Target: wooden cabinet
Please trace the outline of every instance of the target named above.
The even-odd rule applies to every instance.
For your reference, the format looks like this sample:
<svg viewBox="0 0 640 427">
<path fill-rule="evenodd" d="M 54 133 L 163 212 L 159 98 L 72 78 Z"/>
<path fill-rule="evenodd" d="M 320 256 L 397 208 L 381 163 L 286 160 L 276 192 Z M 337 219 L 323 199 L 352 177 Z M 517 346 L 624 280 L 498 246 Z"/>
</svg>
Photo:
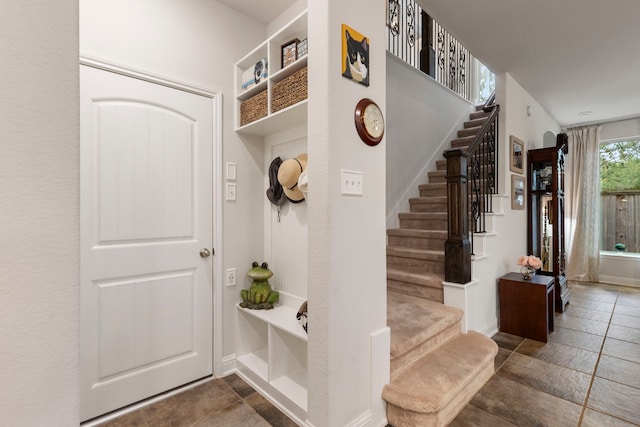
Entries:
<svg viewBox="0 0 640 427">
<path fill-rule="evenodd" d="M 530 279 L 524 279 L 520 273 L 510 273 L 500 278 L 499 284 L 500 331 L 511 334 L 532 339 L 547 343 L 548 333 L 554 331 L 554 296 L 555 282 L 552 276 L 536 275 Z"/>
<path fill-rule="evenodd" d="M 528 229 L 528 253 L 538 257 L 543 261 L 543 266 L 537 273 L 541 275 L 552 276 L 555 281 L 555 310 L 562 313 L 569 301 L 569 290 L 565 273 L 566 256 L 565 249 L 564 211 L 565 207 L 564 188 L 564 179 L 565 157 L 567 150 L 567 134 L 558 134 L 556 147 L 528 150 L 527 191 Z"/>
</svg>

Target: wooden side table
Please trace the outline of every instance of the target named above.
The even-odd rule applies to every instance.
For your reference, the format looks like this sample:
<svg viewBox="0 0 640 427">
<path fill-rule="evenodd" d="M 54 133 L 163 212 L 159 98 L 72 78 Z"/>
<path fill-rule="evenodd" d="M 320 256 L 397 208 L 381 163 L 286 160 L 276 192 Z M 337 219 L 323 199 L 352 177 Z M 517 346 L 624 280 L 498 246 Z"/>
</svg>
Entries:
<svg viewBox="0 0 640 427">
<path fill-rule="evenodd" d="M 500 331 L 519 336 L 528 338 L 547 343 L 548 334 L 554 330 L 555 299 L 554 295 L 555 283 L 554 277 L 536 274 L 532 279 L 525 280 L 520 273 L 509 273 L 499 279 Z"/>
</svg>

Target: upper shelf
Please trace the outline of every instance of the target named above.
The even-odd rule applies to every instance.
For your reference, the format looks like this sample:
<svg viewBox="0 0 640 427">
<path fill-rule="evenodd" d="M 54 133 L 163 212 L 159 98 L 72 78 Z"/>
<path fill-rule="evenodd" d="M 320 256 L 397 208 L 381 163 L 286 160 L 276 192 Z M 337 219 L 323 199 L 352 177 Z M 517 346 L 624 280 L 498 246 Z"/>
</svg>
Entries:
<svg viewBox="0 0 640 427">
<path fill-rule="evenodd" d="M 290 84 L 301 81 L 303 74 L 298 74 L 284 83 L 283 81 L 308 65 L 308 54 L 299 54 L 293 63 L 282 66 L 282 46 L 292 41 L 307 39 L 308 27 L 307 22 L 308 12 L 304 11 L 237 62 L 234 67 L 235 77 L 235 104 L 236 123 L 235 130 L 239 133 L 253 135 L 264 136 L 307 123 L 307 100 L 303 98 L 307 92 L 297 92 L 298 97 L 283 97 L 283 87 L 285 95 Z M 262 60 L 266 60 L 268 72 L 266 76 L 262 75 L 260 83 L 243 89 L 243 80 L 250 80 L 251 76 L 248 70 L 259 69 L 263 64 Z M 242 115 L 246 119 L 262 117 L 244 125 L 240 125 L 247 120 L 241 120 L 241 112 L 251 111 L 251 116 Z M 243 111 L 241 105 L 258 94 L 262 96 L 252 100 L 252 104 L 246 104 Z M 289 94 L 296 93 L 290 90 Z M 266 96 L 262 93 L 266 90 Z"/>
</svg>

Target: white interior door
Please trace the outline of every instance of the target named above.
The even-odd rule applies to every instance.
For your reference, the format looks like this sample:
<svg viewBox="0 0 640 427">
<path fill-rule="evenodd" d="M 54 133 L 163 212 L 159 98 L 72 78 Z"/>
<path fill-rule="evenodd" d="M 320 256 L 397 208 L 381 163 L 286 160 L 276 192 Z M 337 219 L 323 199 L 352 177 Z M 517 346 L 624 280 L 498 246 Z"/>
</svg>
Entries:
<svg viewBox="0 0 640 427">
<path fill-rule="evenodd" d="M 81 304 L 80 346 L 81 350 L 81 419 L 86 420 L 186 383 L 212 374 L 212 258 L 206 256 L 205 250 L 212 251 L 212 192 L 214 105 L 211 98 L 83 65 L 80 71 L 81 171 Z"/>
</svg>

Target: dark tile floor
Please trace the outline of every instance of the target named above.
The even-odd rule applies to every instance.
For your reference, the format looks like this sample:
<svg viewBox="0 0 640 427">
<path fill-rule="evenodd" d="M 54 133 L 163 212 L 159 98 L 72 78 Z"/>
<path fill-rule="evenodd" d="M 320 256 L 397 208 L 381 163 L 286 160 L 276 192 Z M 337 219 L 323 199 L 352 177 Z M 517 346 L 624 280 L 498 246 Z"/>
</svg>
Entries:
<svg viewBox="0 0 640 427">
<path fill-rule="evenodd" d="M 296 427 L 295 423 L 235 374 L 226 377 L 212 380 L 185 391 L 121 416 L 112 420 L 99 424 L 100 427 L 157 427 L 164 426 L 187 427 L 228 427 L 232 426 L 255 427 Z"/>
<path fill-rule="evenodd" d="M 503 333 L 494 334 L 499 350 L 495 360 L 496 373 L 452 422 L 451 427 L 549 426 L 558 427 L 640 426 L 640 289 L 604 285 L 571 284 L 570 304 L 564 314 L 556 314 L 554 331 L 546 344 Z M 197 427 L 230 426 L 271 426 L 286 427 L 297 425 L 234 373 L 224 378 L 213 380 L 100 425 L 112 427 L 139 426 L 193 426 Z"/>
<path fill-rule="evenodd" d="M 598 284 L 571 284 L 570 302 L 565 312 L 555 316 L 555 328 L 547 344 L 499 332 L 493 338 L 500 348 L 495 360 L 496 373 L 476 395 L 451 424 L 452 427 L 473 426 L 481 427 L 508 426 L 583 426 L 588 427 L 640 425 L 640 289 Z"/>
</svg>

